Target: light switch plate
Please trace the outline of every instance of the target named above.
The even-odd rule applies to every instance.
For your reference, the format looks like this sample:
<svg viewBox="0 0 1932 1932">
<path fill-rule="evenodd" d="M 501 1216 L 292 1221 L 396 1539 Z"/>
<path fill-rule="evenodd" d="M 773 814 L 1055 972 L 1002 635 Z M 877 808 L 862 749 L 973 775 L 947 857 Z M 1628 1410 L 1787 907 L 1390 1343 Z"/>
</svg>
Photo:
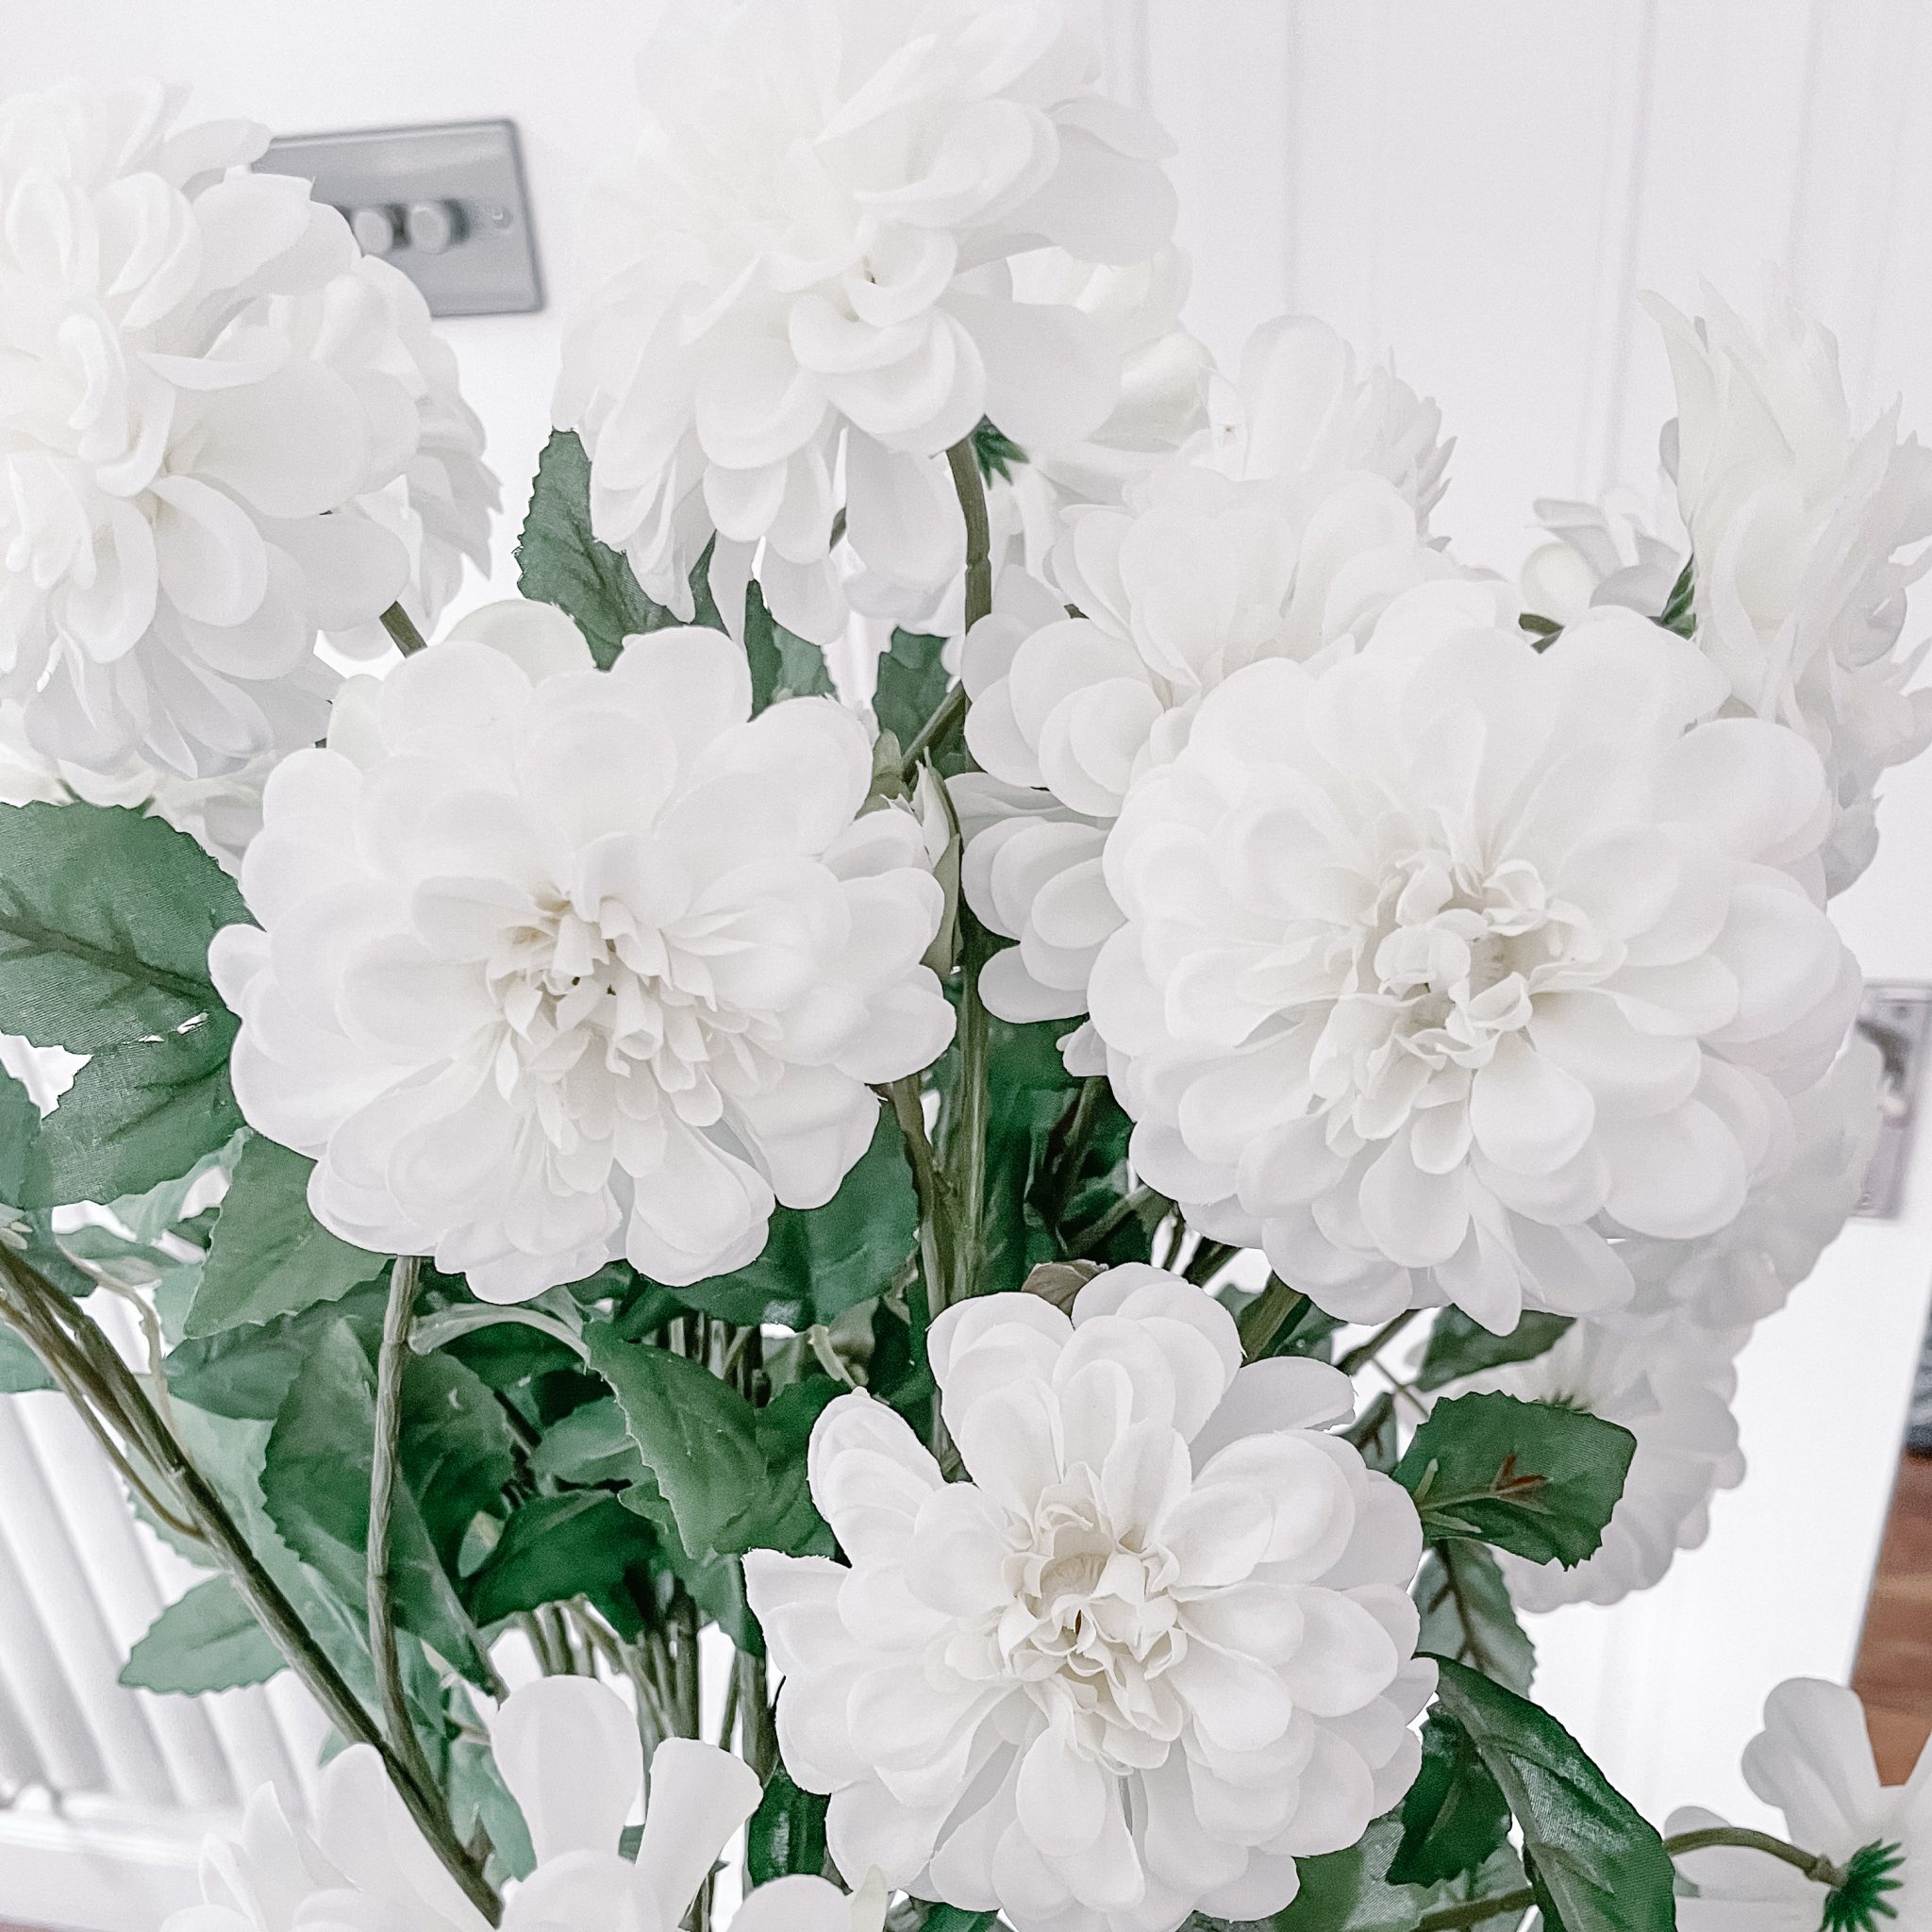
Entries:
<svg viewBox="0 0 1932 1932">
<path fill-rule="evenodd" d="M 1878 1144 L 1855 1212 L 1863 1218 L 1895 1219 L 1902 1208 L 1905 1178 L 1914 1134 L 1918 1095 L 1932 1031 L 1932 985 L 1915 982 L 1869 982 L 1864 990 L 1857 1027 L 1880 1048 L 1884 1069 L 1881 1086 L 1883 1115 Z"/>
<path fill-rule="evenodd" d="M 257 168 L 308 178 L 317 199 L 337 207 L 347 218 L 365 210 L 364 227 L 380 233 L 385 215 L 394 221 L 394 245 L 378 251 L 420 288 L 433 314 L 446 316 L 528 312 L 543 307 L 541 283 L 515 125 L 506 119 L 410 127 L 286 137 L 274 141 Z M 426 241 L 454 227 L 455 235 L 441 250 L 412 244 L 408 232 L 411 208 L 425 210 L 415 225 Z"/>
</svg>

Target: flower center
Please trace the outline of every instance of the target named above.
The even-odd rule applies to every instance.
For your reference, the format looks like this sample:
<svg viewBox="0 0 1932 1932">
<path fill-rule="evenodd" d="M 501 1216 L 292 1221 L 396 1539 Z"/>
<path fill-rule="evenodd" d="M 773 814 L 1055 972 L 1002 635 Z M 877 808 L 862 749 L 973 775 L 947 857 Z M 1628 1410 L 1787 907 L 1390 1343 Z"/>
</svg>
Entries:
<svg viewBox="0 0 1932 1932">
<path fill-rule="evenodd" d="M 1092 1472 L 1083 1468 L 1041 1491 L 1029 1520 L 1015 1518 L 1006 1576 L 1011 1601 L 1001 1618 L 997 1640 L 1006 1670 L 1025 1684 L 1041 1708 L 1067 1727 L 1075 1747 L 1121 1771 L 1158 1760 L 1180 1729 L 1181 1707 L 1159 1680 L 1187 1650 L 1187 1637 L 1172 1590 L 1177 1567 L 1167 1551 L 1114 1525 Z"/>
</svg>

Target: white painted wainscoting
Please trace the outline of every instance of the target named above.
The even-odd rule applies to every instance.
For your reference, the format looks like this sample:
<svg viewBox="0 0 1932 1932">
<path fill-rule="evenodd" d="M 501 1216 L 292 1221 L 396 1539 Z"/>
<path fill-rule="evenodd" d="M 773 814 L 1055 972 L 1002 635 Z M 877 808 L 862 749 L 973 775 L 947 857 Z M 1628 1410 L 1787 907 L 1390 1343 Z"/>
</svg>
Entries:
<svg viewBox="0 0 1932 1932">
<path fill-rule="evenodd" d="M 1704 276 L 1747 308 L 1771 260 L 1840 334 L 1854 402 L 1871 413 L 1904 390 L 1907 422 L 1932 425 L 1932 16 L 1917 0 L 1104 0 L 1112 85 L 1158 108 L 1181 144 L 1182 238 L 1195 258 L 1192 323 L 1224 355 L 1265 315 L 1291 307 L 1322 315 L 1439 399 L 1458 443 L 1439 526 L 1467 555 L 1512 569 L 1531 543 L 1530 499 L 1652 487 L 1668 377 L 1637 290 L 1692 304 Z M 1711 1539 L 1657 1591 L 1607 1612 L 1580 1607 L 1543 1622 L 1544 1694 L 1647 1811 L 1692 1799 L 1754 1817 L 1735 1764 L 1766 1688 L 1784 1674 L 1848 1674 L 1932 1279 L 1932 1154 L 1923 1147 L 1900 1222 L 1855 1227 L 1743 1359 L 1740 1416 L 1755 1477 L 1715 1505 Z M 314 1759 L 314 1722 L 285 1683 L 192 1706 L 114 1688 L 124 1648 L 187 1576 L 125 1514 L 78 1427 L 45 1396 L 0 1406 L 0 1912 L 26 1923 L 140 1932 L 183 1894 L 198 1819 L 264 1775 L 298 1784 Z M 286 132 L 509 114 L 522 131 L 548 288 L 565 289 L 572 212 L 585 175 L 629 139 L 625 60 L 656 0 L 0 0 L 6 88 L 152 71 L 192 81 L 205 112 L 251 114 Z M 558 325 L 555 310 L 446 324 L 508 489 L 492 595 L 514 586 L 509 549 L 542 435 Z M 1840 905 L 1845 931 L 1874 977 L 1932 980 L 1932 768 L 1894 781 L 1878 865 Z"/>
</svg>

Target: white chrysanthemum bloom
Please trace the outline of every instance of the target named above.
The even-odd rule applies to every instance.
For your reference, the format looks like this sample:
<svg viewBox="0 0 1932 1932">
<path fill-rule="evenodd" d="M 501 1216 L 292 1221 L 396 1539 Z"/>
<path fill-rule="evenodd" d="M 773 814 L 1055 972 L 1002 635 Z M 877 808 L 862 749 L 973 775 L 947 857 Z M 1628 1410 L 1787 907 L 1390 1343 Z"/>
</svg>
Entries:
<svg viewBox="0 0 1932 1932">
<path fill-rule="evenodd" d="M 1121 361 L 1102 325 L 1074 303 L 1016 300 L 1014 260 L 1046 245 L 1095 263 L 1148 260 L 1170 238 L 1175 199 L 1157 162 L 1168 144 L 1149 119 L 1100 94 L 1100 39 L 1086 9 L 1067 0 L 990 9 L 975 0 L 734 0 L 672 8 L 639 59 L 646 125 L 631 165 L 605 185 L 586 226 L 596 287 L 568 337 L 556 417 L 580 432 L 591 458 L 591 511 L 597 536 L 626 552 L 646 592 L 682 616 L 692 610 L 688 576 L 716 531 L 712 584 L 741 585 L 754 561 L 773 614 L 791 630 L 824 644 L 842 631 L 848 609 L 832 552 L 836 512 L 860 564 L 902 584 L 940 585 L 963 558 L 962 524 L 942 454 L 988 415 L 1024 448 L 1058 448 L 1092 432 L 1116 406 Z"/>
<path fill-rule="evenodd" d="M 758 1806 L 759 1780 L 741 1760 L 708 1744 L 677 1739 L 660 1743 L 652 1757 L 649 1799 L 635 1860 L 621 1857 L 618 1841 L 643 1787 L 636 1724 L 621 1697 L 595 1680 L 567 1676 L 537 1680 L 509 1695 L 491 1726 L 496 1764 L 529 1829 L 536 1869 L 508 1891 L 501 1932 L 675 1932 L 730 1837 Z M 315 1838 L 290 1824 L 266 1788 L 250 1802 L 239 1838 L 210 1836 L 202 1854 L 203 1904 L 170 1915 L 162 1932 L 486 1932 L 486 1922 L 424 1840 L 373 1749 L 358 1744 L 335 1757 L 322 1774 Z M 792 1875 L 753 1890 L 729 1923 L 734 1932 L 881 1932 L 884 1898 L 875 1883 L 851 1897 L 823 1878 Z"/>
<path fill-rule="evenodd" d="M 1690 548 L 1671 504 L 1659 514 L 1631 491 L 1616 491 L 1600 505 L 1557 498 L 1538 499 L 1533 508 L 1538 520 L 1550 534 L 1550 541 L 1538 546 L 1525 560 L 1520 576 L 1525 609 L 1564 626 L 1594 606 L 1616 605 L 1655 619 L 1664 614 Z M 1673 535 L 1658 534 L 1665 525 L 1675 525 Z"/>
<path fill-rule="evenodd" d="M 357 508 L 410 475 L 425 435 L 418 358 L 399 337 L 391 273 L 361 264 L 345 223 L 298 178 L 239 171 L 266 146 L 266 130 L 233 122 L 175 128 L 180 98 L 154 84 L 98 92 L 71 88 L 0 103 L 0 691 L 25 707 L 30 739 L 43 754 L 116 775 L 137 759 L 192 776 L 215 775 L 320 735 L 332 677 L 312 656 L 317 631 L 349 631 L 374 618 L 406 588 L 411 560 L 406 546 Z"/>
<path fill-rule="evenodd" d="M 1440 408 L 1404 383 L 1386 361 L 1360 372 L 1353 346 L 1317 317 L 1284 315 L 1260 325 L 1245 343 L 1235 380 L 1218 379 L 1210 386 L 1210 429 L 1193 455 L 1224 474 L 1236 478 L 1314 476 L 1361 471 L 1385 477 L 1412 508 L 1419 529 L 1426 533 L 1431 513 L 1447 487 L 1446 468 L 1455 441 L 1442 440 Z"/>
<path fill-rule="evenodd" d="M 1366 473 L 1240 482 L 1191 463 L 1163 464 L 1129 488 L 1125 507 L 1071 511 L 1050 558 L 1045 584 L 1009 571 L 991 614 L 968 634 L 961 670 L 970 696 L 965 738 L 986 775 L 955 785 L 963 820 L 974 828 L 961 874 L 968 900 L 991 931 L 1020 941 L 993 957 L 982 973 L 981 992 L 991 1011 L 1010 1021 L 1071 1018 L 1086 1013 L 1088 976 L 1101 945 L 1121 922 L 1101 869 L 1107 833 L 1138 774 L 1178 752 L 1204 698 L 1239 669 L 1264 658 L 1307 659 L 1357 648 L 1393 598 L 1418 583 L 1457 573 L 1421 539 L 1412 508 L 1387 479 Z M 1091 1074 L 1103 1065 L 1089 1028 L 1069 1039 L 1069 1065 Z M 1471 587 L 1468 596 L 1493 605 L 1489 589 Z"/>
<path fill-rule="evenodd" d="M 1851 1689 L 1802 1677 L 1776 1686 L 1765 1703 L 1765 1729 L 1746 1746 L 1741 1766 L 1752 1791 L 1783 1813 L 1790 1842 L 1831 1860 L 1849 1880 L 1834 1893 L 1781 1860 L 1744 1847 L 1713 1847 L 1678 1857 L 1677 1923 L 1683 1932 L 1816 1932 L 1821 1923 L 1850 1932 L 1932 1932 L 1932 1749 L 1922 1753 L 1907 1783 L 1881 1786 L 1861 1702 Z M 1686 1808 L 1671 1816 L 1667 1828 L 1673 1836 L 1724 1824 L 1709 1812 Z"/>
<path fill-rule="evenodd" d="M 1809 737 L 1826 763 L 1836 817 L 1824 856 L 1828 891 L 1841 891 L 1867 867 L 1875 849 L 1874 791 L 1881 772 L 1919 752 L 1932 734 L 1932 693 L 1906 691 L 1925 647 L 1899 651 L 1907 588 L 1932 561 L 1932 456 L 1914 438 L 1899 440 L 1896 404 L 1860 435 L 1853 432 L 1833 336 L 1801 311 L 1788 288 L 1773 283 L 1763 329 L 1755 331 L 1708 291 L 1706 315 L 1693 324 L 1661 302 L 1652 305 L 1664 329 L 1677 393 L 1674 469 L 1679 506 L 1691 541 L 1698 641 L 1725 675 L 1740 711 L 1790 724 Z"/>
<path fill-rule="evenodd" d="M 261 793 L 278 758 L 268 753 L 232 773 L 209 777 L 189 777 L 134 758 L 110 775 L 44 756 L 30 743 L 21 706 L 0 699 L 0 804 L 22 805 L 38 801 L 141 808 L 194 839 L 231 874 L 238 872 L 242 853 L 261 825 Z"/>
<path fill-rule="evenodd" d="M 275 772 L 241 884 L 259 925 L 225 928 L 209 955 L 217 983 L 242 1021 L 231 1068 L 240 1107 L 256 1128 L 316 1159 L 309 1203 L 325 1226 L 371 1250 L 430 1254 L 489 1300 L 522 1300 L 623 1256 L 656 1280 L 682 1284 L 745 1264 L 762 1249 L 773 1205 L 822 1206 L 871 1141 L 879 1104 L 867 1087 L 924 1069 L 950 1039 L 952 1014 L 923 956 L 944 909 L 915 815 L 896 807 L 865 811 L 872 755 L 863 724 L 829 699 L 791 699 L 754 718 L 743 653 L 717 631 L 675 628 L 630 640 L 614 668 L 597 672 L 570 621 L 545 606 L 490 606 L 383 680 L 350 684 L 327 749 L 297 753 Z"/>
<path fill-rule="evenodd" d="M 1631 1312 L 1639 1322 L 1655 1313 L 1673 1313 L 1740 1344 L 1743 1331 L 1784 1307 L 1793 1290 L 1807 1278 L 1856 1207 L 1877 1144 L 1882 1119 L 1883 1058 L 1872 1041 L 1857 1034 L 1821 1081 L 1791 1099 L 1791 1151 L 1754 1185 L 1739 1216 L 1725 1229 L 1695 1241 L 1629 1240 L 1619 1245 L 1638 1286 Z"/>
<path fill-rule="evenodd" d="M 1684 641 L 1624 610 L 1593 611 L 1540 656 L 1514 627 L 1480 622 L 1468 584 L 1435 584 L 1411 591 L 1388 609 L 1363 654 L 1317 667 L 1271 658 L 1239 671 L 1201 704 L 1185 751 L 1139 777 L 1106 844 L 1105 878 L 1127 923 L 1104 943 L 1091 977 L 1091 1010 L 1134 1131 L 1135 1168 L 1213 1237 L 1264 1248 L 1276 1271 L 1351 1322 L 1451 1300 L 1486 1326 L 1507 1333 L 1525 1305 L 1573 1315 L 1628 1300 L 1630 1278 L 1598 1228 L 1688 1239 L 1725 1226 L 1786 1131 L 1786 1101 L 1830 1064 L 1858 995 L 1857 970 L 1814 897 L 1828 804 L 1817 756 L 1798 734 L 1757 720 L 1706 721 L 1724 694 L 1710 663 Z"/>
<path fill-rule="evenodd" d="M 1524 1610 L 1544 1611 L 1579 1601 L 1607 1605 L 1660 1582 L 1678 1551 L 1700 1546 L 1707 1535 L 1709 1504 L 1717 1491 L 1737 1487 L 1745 1470 L 1731 1404 L 1737 1385 L 1731 1347 L 1684 1323 L 1663 1319 L 1636 1334 L 1619 1333 L 1596 1322 L 1579 1321 L 1542 1357 L 1474 1376 L 1455 1391 L 1499 1391 L 1523 1399 L 1582 1408 L 1630 1430 L 1637 1442 L 1624 1489 L 1596 1552 L 1577 1565 L 1536 1564 L 1507 1552 L 1498 1553 L 1513 1598 Z"/>
<path fill-rule="evenodd" d="M 1413 1660 L 1418 1617 L 1406 1591 L 1420 1557 L 1420 1526 L 1407 1494 L 1324 1427 L 1347 1417 L 1351 1386 L 1330 1366 L 1292 1357 L 1244 1367 L 1233 1318 L 1199 1290 L 1158 1269 L 1127 1265 L 1095 1276 L 1066 1314 L 1038 1295 L 1001 1293 L 952 1307 L 932 1324 L 929 1357 L 968 1480 L 951 1485 L 900 1417 L 861 1392 L 840 1398 L 819 1419 L 809 1451 L 809 1484 L 851 1564 L 754 1551 L 745 1560 L 747 1591 L 784 1678 L 776 1717 L 786 1766 L 803 1788 L 829 1793 L 829 1848 L 842 1871 L 874 1868 L 918 1896 L 1002 1914 L 1021 1932 L 1170 1932 L 1194 1909 L 1248 1921 L 1279 1909 L 1296 1894 L 1295 1858 L 1346 1847 L 1407 1788 L 1420 1757 L 1409 1722 L 1433 1689 L 1433 1666 Z"/>
</svg>

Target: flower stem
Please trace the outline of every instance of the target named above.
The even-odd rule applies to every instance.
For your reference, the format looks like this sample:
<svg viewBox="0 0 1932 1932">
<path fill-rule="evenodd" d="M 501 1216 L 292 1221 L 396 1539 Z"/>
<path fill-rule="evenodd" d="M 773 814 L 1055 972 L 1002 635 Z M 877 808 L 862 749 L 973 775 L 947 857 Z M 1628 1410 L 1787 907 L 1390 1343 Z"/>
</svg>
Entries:
<svg viewBox="0 0 1932 1932">
<path fill-rule="evenodd" d="M 170 1432 L 109 1341 L 73 1301 L 22 1258 L 0 1250 L 0 1273 L 7 1280 L 6 1312 L 21 1327 L 23 1312 L 69 1372 L 62 1381 L 73 1400 L 86 1399 L 99 1409 L 96 1420 L 119 1435 L 128 1453 L 142 1456 L 175 1493 L 179 1510 L 228 1574 L 257 1620 L 341 1735 L 375 1749 L 417 1825 L 457 1882 L 491 1925 L 499 1921 L 502 1906 L 480 1868 L 455 1838 L 434 1786 L 424 1788 L 395 1752 L 327 1654 L 320 1647 L 214 1491 Z"/>
<path fill-rule="evenodd" d="M 991 612 L 992 599 L 990 519 L 983 480 L 973 438 L 969 435 L 949 448 L 947 458 L 965 524 L 967 541 L 964 621 L 967 630 Z"/>
<path fill-rule="evenodd" d="M 949 1264 L 950 1215 L 943 1177 L 940 1174 L 925 1126 L 919 1080 L 915 1074 L 891 1083 L 886 1091 L 908 1150 L 919 1215 L 920 1268 L 926 1286 L 928 1314 L 942 1304 Z"/>
<path fill-rule="evenodd" d="M 391 606 L 381 614 L 380 623 L 400 652 L 406 657 L 426 649 L 426 642 L 411 618 L 399 602 Z"/>
<path fill-rule="evenodd" d="M 366 1555 L 366 1594 L 368 1641 L 381 1705 L 391 1745 L 426 1791 L 438 1789 L 410 1718 L 401 1675 L 391 1574 L 391 1531 L 400 1438 L 403 1383 L 421 1271 L 420 1257 L 398 1257 L 393 1263 L 376 1368 L 377 1377 Z"/>
<path fill-rule="evenodd" d="M 1740 1827 L 1714 1826 L 1680 1834 L 1662 1840 L 1665 1851 L 1671 1857 L 1723 1845 L 1758 1851 L 1794 1867 L 1808 1878 L 1834 1890 L 1845 1881 L 1845 1872 L 1832 1861 L 1767 1834 Z M 1526 1911 L 1537 1903 L 1532 1888 L 1523 1887 L 1510 1891 L 1440 1907 L 1421 1917 L 1415 1932 L 1451 1932 L 1497 1917 Z"/>
<path fill-rule="evenodd" d="M 1376 1358 L 1382 1349 L 1400 1335 L 1413 1321 L 1420 1310 L 1410 1309 L 1403 1312 L 1386 1324 L 1363 1342 L 1342 1356 L 1336 1364 L 1343 1373 L 1352 1375 L 1368 1363 Z"/>
<path fill-rule="evenodd" d="M 1239 1325 L 1245 1361 L 1253 1362 L 1266 1357 L 1275 1340 L 1307 1304 L 1307 1296 L 1272 1273 L 1262 1292 L 1243 1309 Z"/>
<path fill-rule="evenodd" d="M 1173 1204 L 1147 1184 L 1140 1184 L 1093 1223 L 1071 1236 L 1068 1242 L 1070 1257 L 1074 1258 L 1091 1258 L 1116 1231 L 1150 1205 L 1160 1203 L 1164 1210 Z"/>
</svg>

